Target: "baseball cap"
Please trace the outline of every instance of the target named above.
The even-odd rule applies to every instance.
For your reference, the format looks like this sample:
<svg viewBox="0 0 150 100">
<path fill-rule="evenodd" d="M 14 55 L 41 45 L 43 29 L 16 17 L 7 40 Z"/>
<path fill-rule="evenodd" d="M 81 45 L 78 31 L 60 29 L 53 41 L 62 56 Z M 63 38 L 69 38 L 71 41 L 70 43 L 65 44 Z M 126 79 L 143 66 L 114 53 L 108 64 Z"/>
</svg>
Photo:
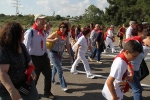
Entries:
<svg viewBox="0 0 150 100">
<path fill-rule="evenodd" d="M 112 28 L 115 26 L 113 25 L 109 26 Z"/>
<path fill-rule="evenodd" d="M 136 24 L 136 21 L 130 21 L 129 24 L 131 25 L 132 24 Z"/>
<path fill-rule="evenodd" d="M 147 22 L 142 22 L 142 25 L 147 25 L 149 23 Z"/>
<path fill-rule="evenodd" d="M 36 17 L 34 18 L 35 22 L 38 18 L 40 19 L 48 17 L 42 14 L 38 14 L 34 16 Z"/>
</svg>

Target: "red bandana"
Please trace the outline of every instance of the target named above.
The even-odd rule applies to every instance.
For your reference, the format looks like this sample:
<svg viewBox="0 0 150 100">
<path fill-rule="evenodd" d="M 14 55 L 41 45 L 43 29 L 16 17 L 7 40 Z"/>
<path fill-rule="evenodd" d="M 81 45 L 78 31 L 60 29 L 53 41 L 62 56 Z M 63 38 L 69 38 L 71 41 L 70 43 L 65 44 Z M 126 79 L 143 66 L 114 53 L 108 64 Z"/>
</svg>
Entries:
<svg viewBox="0 0 150 100">
<path fill-rule="evenodd" d="M 27 81 L 29 85 L 30 83 L 30 79 L 32 72 L 35 68 L 33 65 L 28 65 L 30 66 L 26 69 L 25 73 L 27 76 Z"/>
<path fill-rule="evenodd" d="M 42 31 L 44 30 L 44 26 L 43 28 L 39 30 L 35 22 L 32 27 L 34 29 L 38 31 L 38 35 L 42 34 L 43 38 L 44 37 L 44 33 Z"/>
<path fill-rule="evenodd" d="M 134 68 L 135 67 L 130 64 L 132 63 L 129 63 L 129 62 L 126 57 L 125 57 L 123 52 L 122 52 L 116 56 L 114 60 L 118 57 L 122 58 L 127 64 L 127 66 L 128 64 L 130 68 Z M 123 90 L 123 93 L 129 92 L 128 91 L 130 87 L 128 83 L 129 82 L 127 82 Z M 127 75 L 128 71 L 127 70 L 126 71 L 123 75 L 122 80 L 125 80 L 125 76 L 126 78 L 128 74 Z"/>
<path fill-rule="evenodd" d="M 140 42 L 140 43 L 144 43 L 143 42 L 142 38 L 138 36 L 133 36 L 135 37 L 125 39 L 125 42 L 128 42 L 130 40 L 136 40 Z"/>
<path fill-rule="evenodd" d="M 65 40 L 66 39 L 66 35 L 65 34 L 63 35 L 61 31 L 58 30 L 57 32 L 60 37 L 61 37 L 61 39 Z"/>
</svg>

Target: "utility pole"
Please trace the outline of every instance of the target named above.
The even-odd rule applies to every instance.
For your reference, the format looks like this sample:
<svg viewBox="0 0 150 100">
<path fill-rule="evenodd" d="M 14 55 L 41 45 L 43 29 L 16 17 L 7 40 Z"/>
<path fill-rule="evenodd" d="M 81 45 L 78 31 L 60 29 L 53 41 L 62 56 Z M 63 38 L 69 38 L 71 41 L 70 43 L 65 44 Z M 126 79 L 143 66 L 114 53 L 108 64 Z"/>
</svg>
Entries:
<svg viewBox="0 0 150 100">
<path fill-rule="evenodd" d="M 12 0 L 15 2 L 12 3 L 14 8 L 15 6 L 16 8 L 16 15 L 19 15 L 19 7 L 22 5 L 18 2 L 21 2 L 18 0 Z"/>
</svg>

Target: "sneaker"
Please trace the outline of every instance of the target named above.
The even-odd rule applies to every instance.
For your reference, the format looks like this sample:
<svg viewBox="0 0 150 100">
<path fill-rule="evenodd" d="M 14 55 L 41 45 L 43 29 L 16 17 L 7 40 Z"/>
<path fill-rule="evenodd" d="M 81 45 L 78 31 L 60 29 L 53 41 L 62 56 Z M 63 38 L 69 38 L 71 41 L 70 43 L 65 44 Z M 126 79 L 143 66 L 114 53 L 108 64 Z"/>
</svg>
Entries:
<svg viewBox="0 0 150 100">
<path fill-rule="evenodd" d="M 93 75 L 88 75 L 87 78 L 91 78 L 92 79 L 96 77 Z"/>
<path fill-rule="evenodd" d="M 104 62 L 98 61 L 97 62 L 97 63 L 102 64 Z"/>
<path fill-rule="evenodd" d="M 106 53 L 106 51 L 105 49 L 103 53 Z"/>
<path fill-rule="evenodd" d="M 71 73 L 76 75 L 77 74 L 79 73 L 76 71 L 70 71 Z"/>
<path fill-rule="evenodd" d="M 62 88 L 62 89 L 65 93 L 68 89 L 69 88 Z"/>
<path fill-rule="evenodd" d="M 91 61 L 93 61 L 93 59 L 89 57 L 87 58 Z"/>
</svg>

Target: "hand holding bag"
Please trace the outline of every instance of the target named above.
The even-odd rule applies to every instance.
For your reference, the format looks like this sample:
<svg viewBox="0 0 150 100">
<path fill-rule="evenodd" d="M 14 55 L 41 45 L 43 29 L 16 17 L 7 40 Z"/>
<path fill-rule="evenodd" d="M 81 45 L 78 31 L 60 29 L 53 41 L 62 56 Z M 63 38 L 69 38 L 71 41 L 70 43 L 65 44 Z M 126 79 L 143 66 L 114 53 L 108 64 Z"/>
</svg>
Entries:
<svg viewBox="0 0 150 100">
<path fill-rule="evenodd" d="M 48 50 L 52 49 L 54 43 L 52 42 L 46 42 L 46 45 L 47 49 L 50 49 Z M 56 34 L 56 37 L 54 38 L 58 37 L 58 33 L 56 32 L 55 32 L 50 35 L 55 34 Z"/>
</svg>

